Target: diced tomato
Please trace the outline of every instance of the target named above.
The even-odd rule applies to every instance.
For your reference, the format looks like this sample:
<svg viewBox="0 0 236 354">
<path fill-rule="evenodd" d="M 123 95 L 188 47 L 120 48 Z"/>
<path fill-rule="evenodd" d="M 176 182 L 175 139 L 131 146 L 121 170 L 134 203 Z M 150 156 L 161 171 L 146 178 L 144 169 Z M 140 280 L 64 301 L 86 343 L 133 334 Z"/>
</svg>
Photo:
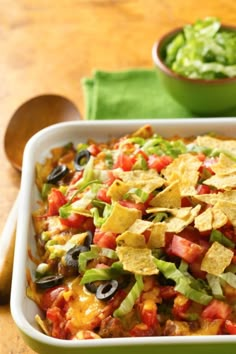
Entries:
<svg viewBox="0 0 236 354">
<path fill-rule="evenodd" d="M 89 217 L 87 217 L 83 223 L 81 228 L 83 229 L 81 230 L 90 231 L 93 233 L 94 233 L 95 229 L 94 223 L 93 222 L 93 218 Z"/>
<path fill-rule="evenodd" d="M 130 201 L 122 200 L 118 202 L 123 206 L 128 208 L 132 208 L 140 210 L 142 212 L 146 211 L 145 210 L 145 206 L 144 203 L 135 203 Z"/>
<path fill-rule="evenodd" d="M 129 155 L 122 153 L 120 153 L 115 164 L 114 163 L 114 168 L 120 168 L 124 171 L 128 171 L 132 170 L 133 164 L 132 159 Z"/>
<path fill-rule="evenodd" d="M 83 175 L 83 171 L 76 171 L 73 176 L 72 180 L 71 180 L 70 184 L 74 184 L 81 179 L 82 175 Z"/>
<path fill-rule="evenodd" d="M 213 157 L 206 157 L 202 162 L 202 164 L 199 169 L 199 171 L 200 173 L 205 175 L 206 174 L 212 174 L 210 175 L 214 174 L 214 173 L 211 168 L 211 166 L 217 162 L 217 158 Z"/>
<path fill-rule="evenodd" d="M 200 237 L 200 232 L 195 228 L 191 226 L 188 226 L 177 235 L 180 236 L 190 241 L 197 243 L 199 243 Z"/>
<path fill-rule="evenodd" d="M 97 198 L 102 201 L 109 204 L 111 203 L 111 199 L 108 195 L 107 197 L 107 189 L 105 188 L 100 188 L 97 194 Z"/>
<path fill-rule="evenodd" d="M 185 319 L 187 318 L 187 314 L 186 313 L 189 308 L 191 304 L 191 300 L 190 300 L 183 295 L 182 294 L 178 294 L 175 298 L 172 310 L 172 313 L 176 319 Z"/>
<path fill-rule="evenodd" d="M 143 150 L 139 149 L 133 156 L 134 163 L 136 161 L 140 155 L 147 161 L 148 161 L 148 156 Z"/>
<path fill-rule="evenodd" d="M 67 201 L 65 196 L 63 195 L 61 191 L 55 188 L 52 188 L 48 196 L 48 216 L 53 216 L 58 215 L 59 211 L 59 208 L 64 205 Z"/>
<path fill-rule="evenodd" d="M 170 285 L 166 285 L 164 286 L 160 286 L 160 294 L 161 298 L 165 300 L 166 298 L 166 300 L 174 298 L 177 294 L 177 291 L 173 288 L 175 287 Z"/>
<path fill-rule="evenodd" d="M 182 197 L 181 202 L 181 207 L 191 207 L 192 206 L 192 202 L 190 198 L 188 197 Z"/>
<path fill-rule="evenodd" d="M 218 158 L 219 157 L 208 157 L 204 160 L 203 165 L 205 168 L 209 169 L 210 172 L 213 173 L 212 169 L 211 171 L 211 166 L 217 162 Z"/>
<path fill-rule="evenodd" d="M 145 242 L 148 243 L 151 233 L 151 230 L 145 230 L 143 233 L 144 239 L 145 237 Z"/>
<path fill-rule="evenodd" d="M 99 246 L 99 247 L 106 248 L 115 249 L 116 247 L 116 234 L 112 232 L 104 232 L 99 230 L 95 230 L 93 241 L 93 243 Z"/>
<path fill-rule="evenodd" d="M 157 320 L 157 307 L 156 303 L 152 300 L 145 300 L 143 304 L 142 303 L 141 314 L 141 318 L 142 322 L 146 324 L 148 327 L 152 327 L 157 325 L 158 321 Z"/>
<path fill-rule="evenodd" d="M 46 317 L 49 319 L 52 325 L 52 330 L 51 334 L 53 338 L 54 337 L 60 339 L 66 339 L 66 332 L 65 330 L 66 320 L 63 312 L 60 308 L 56 307 L 51 307 L 53 308 L 49 308 L 46 313 Z"/>
<path fill-rule="evenodd" d="M 194 263 L 189 264 L 190 271 L 191 273 L 195 278 L 204 279 L 206 278 L 207 272 L 201 270 L 201 267 L 203 255 L 199 257 L 193 262 Z"/>
<path fill-rule="evenodd" d="M 236 323 L 231 321 L 232 320 L 228 320 L 228 318 L 225 322 L 225 329 L 228 334 L 235 335 L 236 333 Z"/>
<path fill-rule="evenodd" d="M 112 183 L 118 178 L 111 172 L 113 171 L 108 171 L 107 173 L 107 177 L 108 177 L 106 181 L 105 180 L 105 184 L 109 186 L 113 184 Z"/>
<path fill-rule="evenodd" d="M 199 160 L 203 162 L 206 158 L 206 155 L 202 153 L 199 153 L 197 156 Z"/>
<path fill-rule="evenodd" d="M 230 239 L 231 241 L 236 242 L 236 232 L 231 224 L 227 224 L 220 229 L 220 230 L 224 235 L 226 237 Z"/>
<path fill-rule="evenodd" d="M 200 183 L 197 187 L 197 194 L 201 195 L 202 194 L 210 194 L 211 192 L 211 188 L 209 186 L 201 184 Z"/>
<path fill-rule="evenodd" d="M 169 156 L 165 155 L 164 156 L 150 155 L 148 159 L 148 166 L 150 169 L 154 169 L 158 172 L 161 172 L 161 170 L 169 165 L 173 160 L 173 158 Z"/>
<path fill-rule="evenodd" d="M 98 154 L 101 150 L 99 146 L 95 144 L 90 144 L 92 145 L 89 145 L 87 149 L 91 154 L 91 155 L 95 156 L 99 155 Z"/>
<path fill-rule="evenodd" d="M 40 301 L 40 305 L 43 310 L 46 310 L 54 305 L 54 306 L 57 305 L 59 307 L 63 307 L 64 297 L 59 296 L 61 292 L 66 290 L 67 288 L 66 286 L 60 285 L 48 289 L 46 290 L 45 291 L 42 296 Z"/>
<path fill-rule="evenodd" d="M 231 310 L 230 306 L 226 303 L 222 301 L 215 299 L 213 299 L 210 303 L 210 304 L 205 307 L 201 315 L 203 319 L 210 319 L 212 320 L 217 319 L 221 319 L 226 320 L 229 316 L 231 314 Z"/>
<path fill-rule="evenodd" d="M 71 228 L 77 228 L 75 229 L 82 228 L 84 221 L 85 223 L 86 217 L 86 216 L 74 213 L 72 213 L 66 218 L 60 218 L 60 222 L 64 225 Z"/>
<path fill-rule="evenodd" d="M 174 234 L 171 245 L 171 250 L 172 254 L 176 255 L 184 260 L 188 263 L 192 263 L 203 253 L 204 249 L 199 245 L 184 238 Z"/>
</svg>

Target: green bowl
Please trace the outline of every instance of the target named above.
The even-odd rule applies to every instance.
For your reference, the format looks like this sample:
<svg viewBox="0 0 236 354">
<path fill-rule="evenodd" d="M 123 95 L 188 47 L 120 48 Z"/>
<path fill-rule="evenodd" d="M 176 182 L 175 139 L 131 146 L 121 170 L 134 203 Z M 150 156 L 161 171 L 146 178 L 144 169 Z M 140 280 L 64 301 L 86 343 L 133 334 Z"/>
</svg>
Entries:
<svg viewBox="0 0 236 354">
<path fill-rule="evenodd" d="M 174 72 L 165 64 L 164 60 L 166 51 L 166 47 L 171 40 L 180 32 L 184 29 L 182 28 L 178 28 L 171 31 L 161 37 L 160 40 L 154 43 L 152 50 L 152 58 L 157 69 L 161 81 L 164 87 L 174 99 L 187 108 L 191 112 L 199 116 L 219 116 L 225 115 L 236 106 L 236 77 L 232 78 L 225 78 L 208 80 L 204 79 L 194 79 L 185 77 Z M 236 27 L 226 26 L 224 24 L 223 29 L 232 30 L 236 31 Z"/>
</svg>

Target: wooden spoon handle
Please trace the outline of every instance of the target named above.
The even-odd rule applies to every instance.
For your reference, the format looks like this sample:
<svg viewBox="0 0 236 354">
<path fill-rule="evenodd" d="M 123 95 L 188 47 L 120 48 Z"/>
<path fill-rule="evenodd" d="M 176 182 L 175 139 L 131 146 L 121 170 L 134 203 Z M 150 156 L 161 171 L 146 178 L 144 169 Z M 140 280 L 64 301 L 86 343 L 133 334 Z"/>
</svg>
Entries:
<svg viewBox="0 0 236 354">
<path fill-rule="evenodd" d="M 0 238 L 0 304 L 4 304 L 9 302 L 10 296 L 11 284 L 12 276 L 13 260 L 14 256 L 15 236 L 16 226 L 18 211 L 18 196 L 9 214 L 5 225 Z"/>
</svg>

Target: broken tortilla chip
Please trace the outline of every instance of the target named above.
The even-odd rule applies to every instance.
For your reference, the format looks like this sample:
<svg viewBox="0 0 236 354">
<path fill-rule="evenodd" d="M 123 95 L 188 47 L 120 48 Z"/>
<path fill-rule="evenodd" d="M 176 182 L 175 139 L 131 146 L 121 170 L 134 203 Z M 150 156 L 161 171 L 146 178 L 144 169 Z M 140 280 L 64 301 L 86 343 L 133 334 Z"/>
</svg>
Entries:
<svg viewBox="0 0 236 354">
<path fill-rule="evenodd" d="M 221 153 L 217 162 L 210 167 L 215 174 L 224 176 L 225 175 L 235 174 L 236 172 L 236 162 L 229 157 L 222 153 Z"/>
<path fill-rule="evenodd" d="M 194 226 L 201 232 L 207 231 L 212 229 L 213 217 L 212 212 L 212 208 L 207 208 L 206 210 L 197 216 L 196 217 L 194 221 Z"/>
<path fill-rule="evenodd" d="M 125 231 L 125 232 L 118 236 L 116 239 L 117 246 L 124 246 L 138 248 L 145 248 L 146 246 L 146 244 L 145 239 L 143 235 L 139 233 L 129 232 L 131 231 Z"/>
<path fill-rule="evenodd" d="M 197 193 L 196 188 L 195 188 L 198 181 L 199 175 L 199 169 L 201 165 L 201 161 L 196 156 L 189 154 L 180 155 L 171 163 L 163 170 L 163 175 L 167 180 L 169 184 L 170 184 L 177 180 L 179 181 L 179 185 L 181 196 L 186 196 L 193 195 Z"/>
<path fill-rule="evenodd" d="M 234 252 L 221 244 L 217 242 L 214 242 L 208 250 L 205 255 L 202 261 L 201 266 L 201 270 L 206 272 L 217 276 L 223 273 L 227 266 L 229 266 L 234 255 Z"/>
<path fill-rule="evenodd" d="M 126 270 L 133 273 L 143 275 L 149 275 L 158 274 L 158 270 L 155 264 L 154 259 L 154 258 L 150 249 L 146 248 L 140 249 L 142 248 L 137 248 L 122 246 L 124 247 L 117 247 L 116 250 L 118 256 L 123 265 L 124 270 Z"/>
<path fill-rule="evenodd" d="M 127 184 L 120 180 L 116 179 L 108 189 L 107 194 L 108 198 L 109 197 L 114 201 L 118 201 L 122 199 L 125 194 L 129 190 L 129 186 Z"/>
<path fill-rule="evenodd" d="M 212 149 L 227 151 L 228 151 L 232 154 L 236 154 L 236 140 L 227 139 L 227 140 L 215 138 L 207 135 L 203 135 L 205 136 L 198 136 L 196 139 L 196 144 L 200 146 L 208 147 Z"/>
<path fill-rule="evenodd" d="M 222 176 L 220 175 L 214 175 L 208 179 L 203 182 L 203 183 L 207 185 L 212 186 L 220 190 L 225 189 L 225 190 L 229 190 L 236 187 L 236 172 L 235 174 Z"/>
<path fill-rule="evenodd" d="M 110 215 L 102 225 L 101 227 L 101 231 L 110 231 L 116 233 L 122 233 L 128 229 L 134 222 L 136 219 L 140 219 L 141 217 L 141 211 L 134 208 L 128 208 L 123 206 L 117 202 L 114 205 Z"/>
<path fill-rule="evenodd" d="M 176 180 L 165 188 L 164 190 L 160 192 L 150 201 L 150 205 L 153 206 L 171 208 L 180 208 L 181 204 L 181 196 L 180 191 L 179 182 L 180 181 Z"/>
</svg>

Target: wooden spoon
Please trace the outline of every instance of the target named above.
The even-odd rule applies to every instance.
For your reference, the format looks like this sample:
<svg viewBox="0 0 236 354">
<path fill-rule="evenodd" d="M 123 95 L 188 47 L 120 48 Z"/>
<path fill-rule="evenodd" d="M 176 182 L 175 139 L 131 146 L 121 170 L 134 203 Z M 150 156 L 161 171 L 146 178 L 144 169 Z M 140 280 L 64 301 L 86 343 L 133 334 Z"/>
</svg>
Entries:
<svg viewBox="0 0 236 354">
<path fill-rule="evenodd" d="M 23 154 L 26 143 L 36 132 L 50 125 L 55 124 L 60 122 L 76 120 L 81 118 L 79 111 L 75 105 L 69 100 L 62 96 L 50 94 L 38 96 L 27 101 L 17 109 L 10 120 L 5 133 L 4 144 L 5 152 L 8 159 L 17 170 L 21 171 Z M 18 198 L 17 198 L 11 211 L 10 212 L 1 236 L 0 239 L 0 303 L 5 303 L 9 300 L 11 284 L 11 280 L 15 238 L 15 228 L 17 219 L 18 205 Z"/>
</svg>

